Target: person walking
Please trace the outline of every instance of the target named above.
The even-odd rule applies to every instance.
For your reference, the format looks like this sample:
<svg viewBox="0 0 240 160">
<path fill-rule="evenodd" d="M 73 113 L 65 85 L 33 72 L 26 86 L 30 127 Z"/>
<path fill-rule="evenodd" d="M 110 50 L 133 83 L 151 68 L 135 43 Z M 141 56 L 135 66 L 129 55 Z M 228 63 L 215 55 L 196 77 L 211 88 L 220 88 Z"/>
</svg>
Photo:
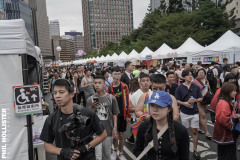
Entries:
<svg viewBox="0 0 240 160">
<path fill-rule="evenodd" d="M 150 107 L 150 120 L 144 121 L 139 127 L 136 142 L 134 147 L 133 152 L 137 157 L 142 153 L 144 149 L 148 144 L 149 142 L 153 141 L 154 146 L 144 156 L 141 160 L 157 160 L 161 159 L 182 160 L 189 160 L 189 137 L 187 129 L 179 123 L 173 120 L 172 99 L 170 95 L 166 92 L 162 91 L 156 91 L 151 97 L 148 103 Z M 168 128 L 158 140 L 157 133 L 163 129 L 165 125 L 168 125 Z"/>
<path fill-rule="evenodd" d="M 204 131 L 202 131 L 199 127 L 198 132 L 202 134 L 205 133 L 206 137 L 206 138 L 211 139 L 212 137 L 208 130 L 207 125 L 206 115 L 205 111 L 208 105 L 210 104 L 211 100 L 208 101 L 210 102 L 204 102 L 204 99 L 203 97 L 203 100 L 203 101 L 197 104 L 198 105 L 199 115 L 200 125 L 203 127 Z M 194 84 L 198 85 L 201 91 L 202 96 L 204 97 L 209 92 L 209 84 L 206 78 L 206 71 L 202 68 L 203 69 L 199 69 L 197 73 L 197 76 L 193 81 Z"/>
<path fill-rule="evenodd" d="M 77 65 L 77 73 L 74 74 L 74 78 L 75 84 L 77 95 L 77 104 L 81 105 L 79 104 L 81 104 L 81 100 L 83 99 L 83 106 L 86 107 L 86 100 L 84 95 L 84 91 L 81 87 L 82 78 L 83 79 L 85 74 L 84 73 L 84 66 L 79 65 L 78 67 Z"/>
<path fill-rule="evenodd" d="M 218 102 L 216 108 L 216 120 L 214 124 L 213 141 L 217 143 L 218 145 L 218 160 L 237 160 L 236 145 L 236 136 L 234 136 L 233 131 L 234 125 L 235 123 L 239 123 L 240 114 L 236 114 L 232 103 L 232 99 L 234 99 L 237 93 L 237 86 L 233 83 L 226 82 L 228 83 L 224 83 L 222 87 L 218 98 Z"/>
<path fill-rule="evenodd" d="M 120 81 L 121 75 L 121 69 L 118 67 L 113 67 L 112 72 L 113 81 L 107 89 L 107 92 L 111 94 L 116 97 L 118 104 L 118 105 L 120 112 L 118 115 L 118 119 L 117 120 L 118 124 L 117 125 L 118 137 L 113 139 L 114 150 L 113 151 L 112 156 L 111 156 L 113 160 L 116 160 L 118 155 L 118 157 L 121 160 L 126 160 L 126 159 L 123 154 L 123 148 L 125 140 L 124 135 L 125 130 L 126 132 L 127 125 L 130 121 L 131 120 L 131 116 L 129 108 L 129 93 L 128 86 L 124 83 Z M 119 149 L 119 154 L 117 154 L 117 152 Z"/>
<path fill-rule="evenodd" d="M 197 160 L 199 160 L 200 156 L 197 152 L 198 137 L 198 133 L 197 129 L 199 128 L 199 113 L 198 109 L 197 104 L 198 103 L 202 101 L 202 95 L 199 87 L 193 83 L 192 82 L 193 77 L 191 72 L 188 70 L 183 70 L 182 75 L 183 79 L 184 77 L 185 82 L 180 85 L 179 86 L 176 90 L 175 95 L 176 100 L 177 98 L 177 102 L 180 106 L 180 115 L 182 123 L 186 128 L 191 128 L 192 135 L 193 139 L 193 158 Z"/>
<path fill-rule="evenodd" d="M 120 81 L 121 79 L 121 82 L 125 83 L 129 88 L 129 81 L 135 76 L 131 73 L 133 72 L 133 66 L 131 62 L 129 61 L 128 60 L 125 64 L 125 69 L 126 69 L 124 73 L 122 75 Z"/>
<path fill-rule="evenodd" d="M 106 129 L 108 137 L 101 143 L 97 146 L 95 148 L 96 160 L 111 160 L 111 153 L 112 139 L 117 137 L 117 115 L 119 114 L 119 110 L 116 98 L 112 95 L 105 92 L 104 90 L 105 82 L 105 78 L 101 75 L 96 75 L 94 78 L 94 87 L 96 91 L 96 93 L 91 96 L 91 97 L 87 99 L 87 108 L 89 108 L 93 110 L 96 114 L 100 120 L 103 126 Z"/>
<path fill-rule="evenodd" d="M 93 85 L 93 76 L 92 78 L 90 69 L 85 69 L 84 74 L 85 72 L 85 77 L 83 78 L 81 83 L 81 87 L 84 91 L 84 95 L 86 100 L 92 95 L 96 92 L 95 91 Z"/>
</svg>

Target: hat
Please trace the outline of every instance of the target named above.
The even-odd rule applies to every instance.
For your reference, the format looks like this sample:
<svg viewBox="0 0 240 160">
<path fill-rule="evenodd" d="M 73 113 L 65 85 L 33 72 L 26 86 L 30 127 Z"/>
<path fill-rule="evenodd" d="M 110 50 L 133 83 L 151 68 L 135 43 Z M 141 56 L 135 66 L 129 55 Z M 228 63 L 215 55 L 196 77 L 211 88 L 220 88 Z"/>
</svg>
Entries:
<svg viewBox="0 0 240 160">
<path fill-rule="evenodd" d="M 101 66 L 98 66 L 97 69 L 101 69 Z"/>
<path fill-rule="evenodd" d="M 168 92 L 160 91 L 155 91 L 157 92 L 153 93 L 149 101 L 148 100 L 148 104 L 155 104 L 161 107 L 165 107 L 173 105 L 172 104 L 172 99 L 170 95 L 171 94 L 166 93 Z"/>
</svg>

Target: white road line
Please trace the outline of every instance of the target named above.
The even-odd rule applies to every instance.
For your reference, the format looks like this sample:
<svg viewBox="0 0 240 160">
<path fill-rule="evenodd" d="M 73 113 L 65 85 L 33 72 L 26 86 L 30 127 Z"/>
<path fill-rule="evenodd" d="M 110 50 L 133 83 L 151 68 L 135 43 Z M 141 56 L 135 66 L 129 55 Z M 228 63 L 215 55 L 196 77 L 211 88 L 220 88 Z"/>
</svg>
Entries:
<svg viewBox="0 0 240 160">
<path fill-rule="evenodd" d="M 124 150 L 129 157 L 133 160 L 137 159 L 136 158 L 134 154 L 126 147 L 124 146 L 123 150 Z M 114 147 L 112 144 L 112 149 L 113 151 Z"/>
<path fill-rule="evenodd" d="M 213 127 L 214 127 L 214 124 L 207 122 L 207 125 Z"/>
<path fill-rule="evenodd" d="M 211 120 L 207 120 L 207 122 L 213 124 Z"/>
</svg>

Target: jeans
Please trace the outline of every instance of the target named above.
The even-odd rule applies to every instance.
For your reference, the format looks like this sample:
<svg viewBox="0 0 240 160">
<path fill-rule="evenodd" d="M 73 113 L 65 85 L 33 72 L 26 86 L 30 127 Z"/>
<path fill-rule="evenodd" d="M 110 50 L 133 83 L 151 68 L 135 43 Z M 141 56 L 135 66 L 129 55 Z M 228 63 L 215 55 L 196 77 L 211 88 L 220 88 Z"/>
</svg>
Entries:
<svg viewBox="0 0 240 160">
<path fill-rule="evenodd" d="M 108 136 L 104 141 L 97 146 L 95 148 L 96 160 L 111 160 L 111 153 L 112 141 L 113 137 L 112 136 Z"/>
</svg>

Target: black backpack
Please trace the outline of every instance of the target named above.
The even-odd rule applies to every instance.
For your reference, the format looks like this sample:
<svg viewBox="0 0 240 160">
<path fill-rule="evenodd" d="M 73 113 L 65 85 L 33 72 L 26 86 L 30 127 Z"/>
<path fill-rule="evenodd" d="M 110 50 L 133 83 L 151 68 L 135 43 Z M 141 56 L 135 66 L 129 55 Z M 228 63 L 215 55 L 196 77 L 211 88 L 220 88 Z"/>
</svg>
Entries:
<svg viewBox="0 0 240 160">
<path fill-rule="evenodd" d="M 213 71 L 213 69 L 208 68 L 207 75 L 207 81 L 208 79 L 209 83 L 213 84 L 211 83 L 214 83 L 214 79 L 215 79 Z"/>
</svg>

